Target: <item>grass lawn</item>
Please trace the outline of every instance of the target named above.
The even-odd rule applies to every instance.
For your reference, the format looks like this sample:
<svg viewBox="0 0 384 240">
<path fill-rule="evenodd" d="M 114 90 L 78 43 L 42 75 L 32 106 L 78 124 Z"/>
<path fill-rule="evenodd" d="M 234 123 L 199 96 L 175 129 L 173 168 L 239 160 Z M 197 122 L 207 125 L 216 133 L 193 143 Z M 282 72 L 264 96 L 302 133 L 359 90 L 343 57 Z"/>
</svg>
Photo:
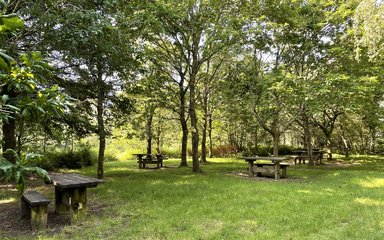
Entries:
<svg viewBox="0 0 384 240">
<path fill-rule="evenodd" d="M 317 239 L 383 239 L 384 233 L 384 158 L 355 157 L 345 162 L 355 164 L 347 166 L 335 164 L 311 167 L 299 165 L 288 167 L 288 178 L 277 182 L 272 178 L 250 178 L 245 176 L 247 164 L 243 161 L 234 159 L 212 159 L 209 164 L 202 166 L 203 174 L 193 174 L 190 168 L 177 168 L 178 160 L 167 160 L 163 164 L 168 167 L 161 169 L 138 169 L 136 161 L 116 162 L 105 163 L 105 183 L 88 190 L 88 204 L 100 207 L 97 213 L 88 213 L 79 220 L 62 228 L 54 234 L 49 230 L 31 234 L 30 238 L 43 239 Z M 0 205 L 15 199 L 15 193 L 0 188 Z M 80 170 L 84 174 L 94 176 L 96 172 L 95 167 Z M 54 200 L 52 188 L 44 193 Z M 0 236 L 7 236 L 6 232 L 0 232 Z M 18 239 L 26 239 L 25 235 Z"/>
</svg>

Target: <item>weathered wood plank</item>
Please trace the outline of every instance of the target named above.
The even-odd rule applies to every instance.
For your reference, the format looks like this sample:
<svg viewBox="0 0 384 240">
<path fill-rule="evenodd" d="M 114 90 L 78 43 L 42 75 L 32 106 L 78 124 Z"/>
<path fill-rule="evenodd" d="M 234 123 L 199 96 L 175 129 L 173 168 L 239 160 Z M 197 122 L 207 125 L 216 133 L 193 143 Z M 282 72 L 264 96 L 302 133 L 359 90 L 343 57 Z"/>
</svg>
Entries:
<svg viewBox="0 0 384 240">
<path fill-rule="evenodd" d="M 103 182 L 102 180 L 91 177 L 85 176 L 79 174 L 73 173 L 70 173 L 66 174 L 51 174 L 50 176 L 54 185 L 59 187 L 62 188 L 67 188 L 86 187 L 96 187 L 98 184 Z"/>
<path fill-rule="evenodd" d="M 51 201 L 41 194 L 35 191 L 28 191 L 23 194 L 23 195 L 21 199 L 21 217 L 24 218 L 31 219 L 31 228 L 34 229 L 42 229 L 46 228 L 47 224 L 47 219 L 48 205 Z"/>
<path fill-rule="evenodd" d="M 28 191 L 23 194 L 23 198 L 28 204 L 32 206 L 36 206 L 45 205 L 50 203 L 50 200 L 41 194 L 35 191 Z"/>
</svg>

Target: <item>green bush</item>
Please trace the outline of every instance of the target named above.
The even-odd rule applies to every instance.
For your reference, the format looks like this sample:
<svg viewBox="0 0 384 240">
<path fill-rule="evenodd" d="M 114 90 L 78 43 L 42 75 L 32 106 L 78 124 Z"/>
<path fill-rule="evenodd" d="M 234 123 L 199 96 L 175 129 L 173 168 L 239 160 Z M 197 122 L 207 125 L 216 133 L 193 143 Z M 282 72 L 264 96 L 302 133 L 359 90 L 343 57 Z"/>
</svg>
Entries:
<svg viewBox="0 0 384 240">
<path fill-rule="evenodd" d="M 52 171 L 55 168 L 53 163 L 50 158 L 44 155 L 42 157 L 38 158 L 31 159 L 26 163 L 24 163 L 28 166 L 37 167 L 39 167 L 48 171 Z"/>
<path fill-rule="evenodd" d="M 279 147 L 279 155 L 292 155 L 293 153 L 294 147 L 286 145 L 283 145 Z"/>
<path fill-rule="evenodd" d="M 175 148 L 173 149 L 167 149 L 165 148 L 161 150 L 161 154 L 164 154 L 168 156 L 168 158 L 181 158 L 181 150 Z"/>
<path fill-rule="evenodd" d="M 46 154 L 46 158 L 51 162 L 53 167 L 56 168 L 81 169 L 84 166 L 92 166 L 97 160 L 97 158 L 92 153 L 90 149 L 87 145 L 83 145 L 79 150 L 71 152 L 62 152 L 50 153 Z"/>
<path fill-rule="evenodd" d="M 110 154 L 106 154 L 104 158 L 104 161 L 109 162 L 118 161 L 119 159 L 115 156 Z"/>
</svg>

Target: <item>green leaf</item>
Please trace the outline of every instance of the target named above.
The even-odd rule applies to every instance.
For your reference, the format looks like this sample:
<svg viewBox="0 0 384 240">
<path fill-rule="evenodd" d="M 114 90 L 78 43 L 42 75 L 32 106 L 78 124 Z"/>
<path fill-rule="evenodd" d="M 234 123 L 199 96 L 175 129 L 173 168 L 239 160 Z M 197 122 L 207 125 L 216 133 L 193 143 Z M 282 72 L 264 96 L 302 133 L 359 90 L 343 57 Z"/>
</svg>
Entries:
<svg viewBox="0 0 384 240">
<path fill-rule="evenodd" d="M 9 71 L 11 66 L 15 61 L 13 58 L 1 51 L 0 52 L 0 70 L 7 71 Z"/>
<path fill-rule="evenodd" d="M 13 156 L 16 160 L 16 162 L 20 161 L 20 159 L 16 151 L 12 149 L 7 149 L 5 152 L 5 154 L 12 154 Z"/>
<path fill-rule="evenodd" d="M 4 105 L 9 99 L 9 96 L 5 94 L 1 97 L 1 101 Z"/>
<path fill-rule="evenodd" d="M 0 33 L 4 31 L 12 31 L 23 28 L 25 26 L 23 21 L 20 17 L 15 14 L 10 14 L 8 15 L 4 15 L 0 16 Z"/>
</svg>

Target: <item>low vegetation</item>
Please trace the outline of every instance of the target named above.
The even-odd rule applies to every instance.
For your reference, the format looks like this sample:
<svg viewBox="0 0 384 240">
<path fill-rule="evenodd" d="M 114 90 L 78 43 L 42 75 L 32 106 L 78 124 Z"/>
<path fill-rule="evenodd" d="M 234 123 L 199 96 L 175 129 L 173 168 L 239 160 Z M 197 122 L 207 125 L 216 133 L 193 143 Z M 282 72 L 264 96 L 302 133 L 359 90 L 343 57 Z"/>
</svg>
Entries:
<svg viewBox="0 0 384 240">
<path fill-rule="evenodd" d="M 380 239 L 384 232 L 384 206 L 382 190 L 384 186 L 384 158 L 359 156 L 314 167 L 302 165 L 290 166 L 288 170 L 288 178 L 277 182 L 272 178 L 247 178 L 245 162 L 234 158 L 214 159 L 204 166 L 203 174 L 192 173 L 189 168 L 177 168 L 179 160 L 169 160 L 165 162 L 166 167 L 161 169 L 138 169 L 136 161 L 122 161 L 106 162 L 105 183 L 93 189 L 89 189 L 89 206 L 97 205 L 100 210 L 87 215 L 79 221 L 63 227 L 59 233 L 52 236 L 50 228 L 29 237 L 45 239 L 220 239 Z M 0 190 L 1 203 L 13 197 L 12 192 Z M 94 175 L 94 166 L 78 170 L 87 175 Z M 52 190 L 47 190 L 46 194 L 52 198 L 54 194 Z M 0 232 L 0 236 L 13 237 L 6 232 Z"/>
</svg>

